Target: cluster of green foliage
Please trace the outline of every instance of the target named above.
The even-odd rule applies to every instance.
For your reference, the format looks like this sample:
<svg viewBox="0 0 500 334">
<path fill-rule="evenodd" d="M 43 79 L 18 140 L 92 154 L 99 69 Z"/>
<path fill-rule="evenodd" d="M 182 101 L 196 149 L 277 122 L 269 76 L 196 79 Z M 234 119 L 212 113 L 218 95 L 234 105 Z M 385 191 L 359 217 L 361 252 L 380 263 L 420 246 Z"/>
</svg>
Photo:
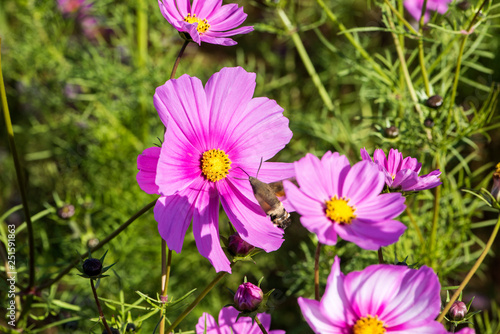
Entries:
<svg viewBox="0 0 500 334">
<path fill-rule="evenodd" d="M 401 18 L 405 15 L 401 0 L 369 1 L 330 0 L 268 1 L 241 2 L 249 16 L 245 24 L 255 25 L 255 32 L 239 37 L 237 47 L 189 44 L 177 71 L 206 80 L 223 66 L 239 66 L 257 74 L 256 95 L 275 99 L 284 109 L 295 137 L 275 160 L 293 162 L 310 152 L 319 156 L 330 149 L 347 155 L 352 163 L 360 159 L 359 149 L 394 148 L 423 162 L 422 175 L 438 168 L 443 172 L 441 190 L 408 195 L 408 210 L 399 217 L 409 228 L 398 243 L 382 250 L 387 262 L 408 258 L 408 262 L 433 266 L 443 286 L 458 285 L 483 248 L 485 239 L 474 231 L 489 231 L 496 217 L 485 210 L 478 199 L 460 191 L 464 188 L 490 187 L 491 171 L 500 150 L 498 101 L 500 64 L 495 57 L 500 53 L 499 22 L 500 4 L 487 0 L 479 16 L 475 15 L 483 1 L 478 1 L 465 9 L 453 2 L 447 15 L 435 15 L 422 31 L 416 23 L 412 31 Z M 37 286 L 53 277 L 98 240 L 102 240 L 155 197 L 142 192 L 135 181 L 137 155 L 159 141 L 164 131 L 153 105 L 154 90 L 169 78 L 173 63 L 183 41 L 161 15 L 156 2 L 100 0 L 93 3 L 91 11 L 99 26 L 92 36 L 85 35 L 77 16 L 63 16 L 54 1 L 8 0 L 0 2 L 0 36 L 2 40 L 2 67 L 17 144 L 23 164 L 35 233 Z M 236 290 L 245 275 L 254 284 L 264 275 L 263 290 L 276 289 L 272 328 L 286 329 L 289 334 L 310 332 L 295 301 L 297 296 L 312 297 L 315 238 L 302 227 L 297 216 L 286 232 L 283 247 L 274 253 L 256 255 L 256 263 L 239 263 L 181 324 L 184 333 L 193 328 L 203 311 L 216 317 L 221 307 L 232 302 L 228 289 Z M 134 322 L 145 333 L 152 333 L 160 319 L 155 300 L 160 289 L 160 238 L 151 210 L 97 252 L 99 258 L 108 249 L 107 262 L 116 263 L 98 288 L 107 321 Z M 78 277 L 76 268 L 59 281 L 31 296 L 19 323 L 27 333 L 42 333 L 52 327 L 52 333 L 101 333 L 88 280 Z M 0 142 L 0 210 L 3 233 L 7 224 L 16 224 L 18 286 L 26 286 L 28 273 L 28 243 L 14 167 L 6 139 Z M 180 301 L 167 310 L 171 322 L 193 298 L 193 294 L 181 300 L 192 288 L 203 289 L 216 275 L 212 267 L 197 251 L 192 235 L 188 230 L 181 254 L 174 254 L 168 297 Z M 319 271 L 323 287 L 335 254 L 342 257 L 343 272 L 358 270 L 377 262 L 377 254 L 342 241 L 335 247 L 323 247 Z M 495 291 L 488 265 L 484 265 L 467 295 L 482 294 L 492 296 Z M 492 298 L 492 310 L 476 317 L 480 333 L 498 333 L 499 315 Z M 64 220 L 56 212 L 65 204 L 74 205 L 75 215 Z M 443 96 L 443 104 L 435 110 L 425 103 L 431 95 Z M 229 236 L 228 218 L 221 212 L 221 235 Z M 475 29 L 469 36 L 461 33 L 472 21 Z M 422 74 L 422 65 L 426 69 L 428 85 Z M 3 125 L 0 129 L 1 138 L 7 138 Z M 8 289 L 2 278 L 0 289 Z M 458 59 L 462 64 L 455 76 Z M 2 294 L 2 306 L 7 297 Z"/>
</svg>

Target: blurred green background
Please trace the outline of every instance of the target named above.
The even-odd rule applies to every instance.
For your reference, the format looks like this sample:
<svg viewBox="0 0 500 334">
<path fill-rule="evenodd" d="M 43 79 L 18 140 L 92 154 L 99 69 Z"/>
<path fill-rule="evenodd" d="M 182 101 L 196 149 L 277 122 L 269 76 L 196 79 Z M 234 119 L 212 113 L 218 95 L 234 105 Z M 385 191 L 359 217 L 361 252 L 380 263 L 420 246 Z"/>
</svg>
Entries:
<svg viewBox="0 0 500 334">
<path fill-rule="evenodd" d="M 461 35 L 454 34 L 473 16 L 477 3 L 464 10 L 452 3 L 447 17 L 435 17 L 425 33 L 426 64 L 439 60 L 430 75 L 433 93 L 445 97 L 442 109 L 427 108 L 416 52 L 418 42 L 396 21 L 422 113 L 415 113 L 400 67 L 391 33 L 387 30 L 387 8 L 381 10 L 378 2 L 338 0 L 326 4 L 347 28 L 368 28 L 354 33 L 356 39 L 382 68 L 391 82 L 384 83 L 314 0 L 281 2 L 241 1 L 248 16 L 245 24 L 255 26 L 255 32 L 237 37 L 237 47 L 189 44 L 177 71 L 177 77 L 185 73 L 205 81 L 224 66 L 240 66 L 257 74 L 256 95 L 275 99 L 284 109 L 294 135 L 289 145 L 274 160 L 293 162 L 309 152 L 321 156 L 327 149 L 348 155 L 352 164 L 360 159 L 359 148 L 395 148 L 423 162 L 422 175 L 440 166 L 444 177 L 436 250 L 432 255 L 410 227 L 398 243 L 383 250 L 387 261 L 408 257 L 408 263 L 433 265 L 444 285 L 458 285 L 480 251 L 491 230 L 495 214 L 483 211 L 479 201 L 459 191 L 460 187 L 489 187 L 493 164 L 499 161 L 498 109 L 481 108 L 494 99 L 495 83 L 500 81 L 498 7 L 489 7 L 475 33 L 468 38 L 454 112 L 467 114 L 470 124 L 462 131 L 443 133 Z M 56 1 L 6 0 L 0 2 L 0 35 L 2 39 L 2 67 L 18 150 L 22 160 L 32 214 L 41 213 L 34 224 L 38 283 L 52 277 L 77 255 L 106 236 L 155 197 L 142 192 L 135 181 L 137 155 L 163 138 L 163 127 L 153 106 L 154 89 L 169 78 L 173 63 L 183 41 L 174 28 L 163 18 L 155 1 L 146 2 L 101 0 L 93 3 L 86 17 L 62 13 Z M 285 329 L 289 333 L 310 333 L 296 302 L 297 296 L 313 297 L 312 273 L 315 241 L 294 215 L 294 223 L 286 232 L 283 248 L 271 254 L 258 254 L 255 263 L 238 263 L 232 271 L 179 326 L 185 332 L 193 329 L 202 312 L 209 312 L 216 318 L 221 307 L 232 302 L 231 290 L 235 291 L 245 275 L 254 284 L 264 275 L 263 291 L 275 288 L 276 309 L 272 314 L 272 329 Z M 129 305 L 139 299 L 136 290 L 155 298 L 160 288 L 160 239 L 151 209 L 106 246 L 108 264 L 117 262 L 108 278 L 102 280 L 98 292 L 103 298 L 119 300 L 120 293 Z M 65 333 L 99 333 L 103 330 L 89 319 L 98 317 L 88 281 L 77 276 L 76 270 L 38 296 L 29 319 L 30 332 Z M 215 277 L 215 271 L 197 251 L 191 232 L 187 233 L 182 253 L 174 255 L 168 296 L 177 299 L 195 287 L 200 290 Z M 493 334 L 499 319 L 493 297 L 499 295 L 499 255 L 491 255 L 467 290 L 467 298 L 476 295 L 487 301 L 481 307 L 490 322 L 481 332 Z M 342 241 L 335 247 L 323 247 L 321 262 L 321 280 L 324 285 L 335 254 L 341 255 L 344 273 L 377 263 L 377 254 Z M 0 215 L 21 202 L 3 120 L 0 132 Z M 427 240 L 432 218 L 434 192 L 425 191 L 407 200 Z M 298 53 L 294 34 L 301 40 L 334 107 L 327 108 Z M 26 229 L 17 233 L 17 263 L 21 286 L 27 282 L 27 244 Z M 22 228 L 24 219 L 21 209 L 6 217 L 5 222 Z M 75 214 L 66 220 L 58 216 L 56 210 L 66 203 L 74 206 Z M 143 333 L 152 333 L 159 319 L 157 314 L 140 325 Z M 221 211 L 221 234 L 228 236 L 227 218 Z M 167 315 L 172 322 L 192 298 Z M 120 310 L 103 306 L 108 321 Z M 279 13 L 286 14 L 295 29 L 287 29 Z M 144 310 L 132 310 L 132 319 L 148 313 Z M 431 118 L 435 127 L 424 127 L 423 118 Z M 391 125 L 399 129 L 396 137 L 387 131 Z M 409 225 L 409 217 L 404 213 L 400 219 Z M 438 55 L 450 45 L 449 50 L 439 59 Z M 63 323 L 74 316 L 80 320 Z M 486 319 L 480 315 L 478 327 Z M 3 279 L 1 289 L 8 289 Z"/>
</svg>

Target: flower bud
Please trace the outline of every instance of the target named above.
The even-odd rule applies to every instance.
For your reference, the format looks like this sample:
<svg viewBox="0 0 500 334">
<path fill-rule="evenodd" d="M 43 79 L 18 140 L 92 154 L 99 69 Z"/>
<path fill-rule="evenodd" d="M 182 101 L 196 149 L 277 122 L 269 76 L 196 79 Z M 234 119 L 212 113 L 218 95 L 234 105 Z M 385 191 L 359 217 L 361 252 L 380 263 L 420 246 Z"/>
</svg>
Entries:
<svg viewBox="0 0 500 334">
<path fill-rule="evenodd" d="M 455 301 L 451 307 L 449 313 L 452 319 L 456 321 L 462 320 L 465 316 L 467 312 L 467 307 L 465 303 L 461 301 Z"/>
<path fill-rule="evenodd" d="M 428 128 L 432 128 L 434 125 L 434 120 L 432 118 L 428 117 L 424 120 L 424 126 Z"/>
<path fill-rule="evenodd" d="M 433 108 L 437 109 L 439 107 L 443 104 L 443 99 L 441 96 L 437 95 L 434 95 L 430 97 L 429 98 L 426 102 L 427 106 Z"/>
<path fill-rule="evenodd" d="M 64 219 L 68 219 L 72 217 L 73 216 L 75 212 L 75 208 L 74 206 L 70 204 L 67 204 L 57 210 L 57 214 L 60 218 Z"/>
<path fill-rule="evenodd" d="M 500 164 L 499 162 L 496 166 L 496 170 L 493 175 L 493 186 L 491 191 L 491 195 L 498 201 L 496 202 L 500 202 Z"/>
<path fill-rule="evenodd" d="M 399 134 L 399 129 L 395 126 L 391 126 L 389 127 L 384 129 L 384 133 L 386 138 L 396 138 Z"/>
<path fill-rule="evenodd" d="M 235 255 L 245 255 L 255 248 L 254 246 L 248 243 L 241 238 L 238 233 L 234 233 L 236 234 L 231 235 L 228 240 L 229 244 L 228 243 L 228 248 L 231 253 Z"/>
<path fill-rule="evenodd" d="M 238 287 L 237 291 L 234 297 L 234 301 L 236 305 L 236 308 L 240 311 L 252 311 L 256 310 L 263 299 L 264 296 L 262 290 L 257 286 L 249 282 L 247 282 L 242 284 Z"/>
<path fill-rule="evenodd" d="M 87 275 L 91 277 L 94 276 L 101 274 L 103 268 L 102 264 L 100 260 L 95 258 L 89 258 L 84 261 L 82 268 L 83 266 L 83 272 Z"/>
</svg>

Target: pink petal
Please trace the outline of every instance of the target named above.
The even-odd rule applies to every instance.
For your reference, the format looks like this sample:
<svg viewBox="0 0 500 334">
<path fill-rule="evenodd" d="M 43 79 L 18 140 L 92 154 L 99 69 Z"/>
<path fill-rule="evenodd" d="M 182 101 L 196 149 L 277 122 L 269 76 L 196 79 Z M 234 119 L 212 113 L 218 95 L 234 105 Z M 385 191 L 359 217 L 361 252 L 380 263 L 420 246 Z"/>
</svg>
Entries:
<svg viewBox="0 0 500 334">
<path fill-rule="evenodd" d="M 179 22 L 180 27 L 179 31 L 187 32 L 190 36 L 193 41 L 199 45 L 201 45 L 201 39 L 202 41 L 200 34 L 197 29 L 198 25 L 198 22 L 190 23 L 182 21 L 183 22 Z"/>
<path fill-rule="evenodd" d="M 385 183 L 384 176 L 375 165 L 366 161 L 360 161 L 351 168 L 343 183 L 342 196 L 350 200 L 349 204 L 355 206 L 360 205 L 364 201 L 368 201 L 372 200 L 379 195 L 383 188 Z"/>
<path fill-rule="evenodd" d="M 201 41 L 212 44 L 226 46 L 232 46 L 237 44 L 237 42 L 229 38 L 219 38 L 207 36 L 207 34 L 206 33 L 201 36 Z"/>
<path fill-rule="evenodd" d="M 219 198 L 217 190 L 213 185 L 206 182 L 201 189 L 195 204 L 195 209 L 193 217 L 193 232 L 197 247 L 200 254 L 208 259 L 214 267 L 217 272 L 224 271 L 231 273 L 230 261 L 227 258 L 220 244 L 218 219 L 219 217 Z"/>
<path fill-rule="evenodd" d="M 340 180 L 344 180 L 349 171 L 351 167 L 347 157 L 336 152 L 332 153 L 329 151 L 324 154 L 321 160 L 325 173 L 324 174 L 324 183 L 331 198 L 335 195 L 339 196 L 342 192 L 342 188 L 343 184 Z"/>
<path fill-rule="evenodd" d="M 361 148 L 363 149 L 360 149 L 360 153 L 363 161 L 368 161 L 373 162 L 373 161 L 369 154 L 365 148 Z"/>
<path fill-rule="evenodd" d="M 197 17 L 201 19 L 206 19 L 215 13 L 219 11 L 220 11 L 222 4 L 222 0 L 193 0 L 192 9 L 192 13 L 196 14 Z M 208 23 L 212 24 L 210 21 Z"/>
<path fill-rule="evenodd" d="M 216 322 L 213 316 L 205 312 L 204 312 L 202 316 L 200 317 L 196 326 L 196 333 L 199 334 L 221 334 L 219 327 Z"/>
<path fill-rule="evenodd" d="M 405 203 L 405 199 L 400 193 L 380 194 L 376 199 L 368 202 L 364 202 L 357 206 L 357 209 L 355 213 L 359 219 L 362 219 L 366 221 L 374 221 L 386 220 L 391 219 L 396 217 L 404 211 L 406 207 Z"/>
<path fill-rule="evenodd" d="M 412 170 L 408 169 L 403 169 L 405 170 L 400 170 L 396 175 L 390 187 L 394 189 L 396 189 L 399 187 L 403 188 L 403 187 L 408 189 L 417 184 L 418 180 L 418 176 L 416 172 Z"/>
<path fill-rule="evenodd" d="M 207 16 L 207 20 L 211 26 L 210 30 L 222 31 L 228 29 L 217 29 L 222 24 L 231 23 L 231 29 L 238 26 L 243 23 L 247 16 L 243 11 L 243 7 L 240 7 L 236 4 L 228 4 L 224 5 L 216 11 L 212 12 L 211 15 Z M 237 25 L 233 23 L 238 22 Z"/>
<path fill-rule="evenodd" d="M 226 182 L 218 181 L 217 186 L 221 195 L 221 203 L 230 221 L 243 240 L 256 247 L 261 248 L 268 252 L 276 250 L 280 247 L 283 241 L 283 230 L 273 225 L 269 218 L 265 214 L 260 206 L 251 201 L 240 192 L 233 184 L 230 179 Z"/>
<path fill-rule="evenodd" d="M 137 167 L 139 171 L 137 174 L 136 178 L 139 185 L 142 190 L 149 194 L 158 194 L 159 192 L 158 187 L 155 182 L 157 166 L 160 153 L 160 147 L 151 147 L 144 150 L 142 154 L 138 156 L 137 161 Z"/>
<path fill-rule="evenodd" d="M 435 170 L 430 173 L 429 174 L 418 177 L 417 182 L 417 183 L 410 186 L 402 185 L 402 190 L 405 191 L 416 191 L 434 188 L 442 184 L 440 177 L 441 172 L 439 170 Z"/>
<path fill-rule="evenodd" d="M 404 159 L 401 165 L 401 169 L 410 169 L 418 174 L 419 173 L 422 166 L 422 164 L 418 162 L 416 158 L 414 158 L 407 156 L 409 157 L 404 158 Z"/>
<path fill-rule="evenodd" d="M 222 38 L 220 37 L 225 37 L 232 36 L 240 34 L 245 34 L 253 31 L 255 27 L 251 26 L 244 26 L 239 28 L 226 31 L 207 31 L 204 35 L 205 38 L 210 37 L 219 37 L 215 39 L 222 39 L 226 40 L 226 38 Z"/>
<path fill-rule="evenodd" d="M 283 183 L 284 188 L 287 198 L 290 203 L 299 214 L 304 217 L 304 216 L 323 217 L 328 221 L 329 221 L 325 214 L 325 203 L 309 196 L 302 191 L 302 189 L 297 188 L 294 184 L 286 180 Z M 329 224 L 333 224 L 330 220 Z"/>
<path fill-rule="evenodd" d="M 321 312 L 320 303 L 319 301 L 298 297 L 298 303 L 301 309 L 302 314 L 311 328 L 315 333 L 328 334 L 346 334 L 345 329 L 340 327 L 333 327 L 329 318 Z"/>
<path fill-rule="evenodd" d="M 340 237 L 344 239 L 352 242 L 364 249 L 371 250 L 376 250 L 381 247 L 390 245 L 398 241 L 400 236 L 403 234 L 406 229 L 405 225 L 398 221 L 392 220 L 379 221 L 375 222 L 364 221 L 361 219 L 354 219 L 351 224 L 336 225 L 336 230 Z"/>
<path fill-rule="evenodd" d="M 158 0 L 158 4 L 162 14 L 167 21 L 177 29 L 181 28 L 178 22 L 183 20 L 185 16 L 185 15 L 181 14 L 177 8 L 176 1 L 174 0 Z M 186 2 L 181 0 L 182 1 L 179 2 L 184 3 Z"/>
<path fill-rule="evenodd" d="M 312 199 L 316 199 L 319 202 L 323 203 L 331 198 L 334 194 L 330 192 L 331 188 L 324 180 L 329 177 L 320 160 L 315 156 L 309 153 L 306 156 L 295 163 L 296 176 L 298 184 L 300 185 L 300 191 Z M 291 204 L 295 207 L 296 202 L 291 200 Z"/>
</svg>

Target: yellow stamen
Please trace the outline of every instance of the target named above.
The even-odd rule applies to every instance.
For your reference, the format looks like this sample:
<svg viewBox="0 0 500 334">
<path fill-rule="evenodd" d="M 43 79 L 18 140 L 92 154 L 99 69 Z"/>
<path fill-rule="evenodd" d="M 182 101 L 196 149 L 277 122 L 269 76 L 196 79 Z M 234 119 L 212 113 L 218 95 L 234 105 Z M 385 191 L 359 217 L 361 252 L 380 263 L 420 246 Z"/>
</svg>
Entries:
<svg viewBox="0 0 500 334">
<path fill-rule="evenodd" d="M 377 316 L 373 317 L 369 315 L 366 317 L 362 317 L 358 319 L 353 327 L 353 334 L 381 334 L 386 333 L 386 329 L 384 327 L 384 323 L 379 320 Z"/>
<path fill-rule="evenodd" d="M 206 19 L 200 19 L 196 17 L 196 14 L 194 14 L 188 13 L 188 14 L 184 19 L 185 22 L 190 23 L 198 23 L 197 30 L 200 34 L 202 34 L 206 32 L 210 27 L 210 25 Z"/>
<path fill-rule="evenodd" d="M 348 204 L 349 200 L 342 198 L 338 199 L 336 195 L 326 202 L 326 214 L 328 218 L 335 222 L 343 224 L 350 224 L 356 217 L 355 213 L 356 209 Z"/>
<path fill-rule="evenodd" d="M 229 171 L 231 165 L 231 161 L 225 152 L 221 150 L 217 149 L 213 149 L 203 153 L 201 163 L 202 172 L 206 177 L 210 181 L 215 182 L 220 180 L 226 177 Z"/>
</svg>

